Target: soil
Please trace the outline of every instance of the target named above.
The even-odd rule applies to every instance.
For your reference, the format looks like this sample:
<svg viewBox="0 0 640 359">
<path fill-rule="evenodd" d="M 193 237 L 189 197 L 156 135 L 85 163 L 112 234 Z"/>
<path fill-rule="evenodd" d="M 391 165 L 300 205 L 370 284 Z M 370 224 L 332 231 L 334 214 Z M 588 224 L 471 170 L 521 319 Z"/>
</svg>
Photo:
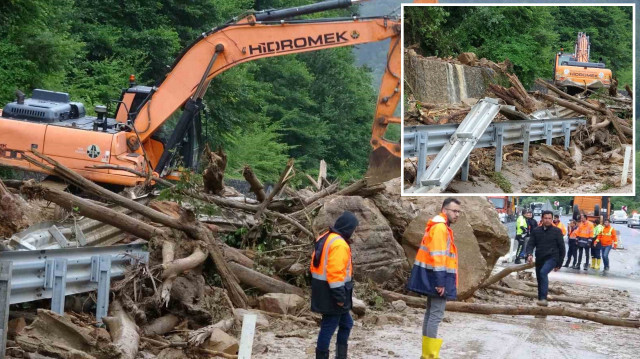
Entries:
<svg viewBox="0 0 640 359">
<path fill-rule="evenodd" d="M 445 341 L 440 354 L 445 358 L 532 358 L 548 357 L 589 359 L 594 358 L 636 358 L 640 345 L 637 339 L 638 329 L 613 327 L 566 317 L 535 318 L 530 316 L 483 315 L 447 312 L 438 334 Z M 407 308 L 400 313 L 387 303 L 382 311 L 370 311 L 362 318 L 356 318 L 349 342 L 350 358 L 418 358 L 421 353 L 421 331 L 424 309 Z M 318 329 L 294 325 L 283 329 L 257 332 L 253 354 L 261 358 L 313 358 Z M 560 286 L 570 295 L 591 296 L 595 302 L 585 305 L 590 308 L 607 309 L 617 313 L 628 311 L 630 318 L 640 319 L 640 307 L 637 300 L 630 300 L 628 292 L 598 287 L 552 282 L 551 286 Z M 476 300 L 476 302 L 490 302 L 494 304 L 508 304 L 535 305 L 534 300 L 493 291 L 484 292 L 489 301 Z M 283 337 L 283 330 L 294 335 Z M 549 305 L 574 305 L 553 302 Z"/>
</svg>

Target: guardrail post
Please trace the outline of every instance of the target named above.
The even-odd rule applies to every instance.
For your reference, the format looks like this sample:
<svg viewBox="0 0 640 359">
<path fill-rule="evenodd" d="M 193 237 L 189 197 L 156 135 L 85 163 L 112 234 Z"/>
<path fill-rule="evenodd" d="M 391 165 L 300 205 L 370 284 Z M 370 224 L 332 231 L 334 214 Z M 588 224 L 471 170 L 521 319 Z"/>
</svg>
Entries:
<svg viewBox="0 0 640 359">
<path fill-rule="evenodd" d="M 467 157 L 463 163 L 461 169 L 461 181 L 468 181 L 469 171 L 470 163 L 469 156 L 467 156 Z"/>
<path fill-rule="evenodd" d="M 549 122 L 546 122 L 545 125 L 546 145 L 552 145 L 552 141 L 553 137 L 552 132 L 553 128 L 553 124 Z"/>
<path fill-rule="evenodd" d="M 528 162 L 530 143 L 530 139 L 531 125 L 529 124 L 524 124 L 523 127 L 523 136 L 524 140 L 523 145 L 523 163 L 525 164 L 529 163 Z"/>
<path fill-rule="evenodd" d="M 571 124 L 567 122 L 564 122 L 563 124 L 564 140 L 564 146 L 565 150 L 569 150 L 570 140 L 571 128 Z"/>
<path fill-rule="evenodd" d="M 1 341 L 0 354 L 0 358 L 4 358 L 5 356 L 7 338 L 8 324 L 11 289 L 12 265 L 12 261 L 1 261 L 0 264 L 0 335 Z"/>
<path fill-rule="evenodd" d="M 495 130 L 495 145 L 496 149 L 495 166 L 495 172 L 500 172 L 501 170 L 502 165 L 503 149 L 503 127 L 498 125 L 496 125 Z"/>
<path fill-rule="evenodd" d="M 417 132 L 416 135 L 416 144 L 418 155 L 418 165 L 416 177 L 419 180 L 415 183 L 420 183 L 420 179 L 426 170 L 427 148 L 428 134 L 424 132 Z"/>
<path fill-rule="evenodd" d="M 64 314 L 64 308 L 66 289 L 67 259 L 59 258 L 54 259 L 53 271 L 52 294 L 51 310 L 56 313 L 62 315 Z"/>
<path fill-rule="evenodd" d="M 625 147 L 624 160 L 620 186 L 623 186 L 627 184 L 628 171 L 629 171 L 631 156 L 631 150 L 632 150 L 631 146 L 627 145 Z"/>
<path fill-rule="evenodd" d="M 108 312 L 109 303 L 110 287 L 111 255 L 103 255 L 99 256 L 92 256 L 91 261 L 91 282 L 98 282 L 97 295 L 97 300 L 96 319 L 98 323 L 102 323 L 102 318 L 106 316 Z"/>
</svg>

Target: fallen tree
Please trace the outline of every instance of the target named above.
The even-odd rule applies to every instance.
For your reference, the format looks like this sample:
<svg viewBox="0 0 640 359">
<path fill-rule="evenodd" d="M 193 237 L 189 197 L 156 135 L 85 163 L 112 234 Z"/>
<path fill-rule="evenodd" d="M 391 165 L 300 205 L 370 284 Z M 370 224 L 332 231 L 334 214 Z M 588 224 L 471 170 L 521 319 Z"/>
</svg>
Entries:
<svg viewBox="0 0 640 359">
<path fill-rule="evenodd" d="M 462 312 L 476 314 L 528 315 L 564 316 L 601 323 L 607 325 L 635 328 L 640 328 L 640 321 L 623 319 L 580 310 L 565 306 L 553 306 L 549 307 L 537 306 L 517 306 L 499 305 L 483 304 L 447 301 L 446 306 L 446 311 L 457 312 Z M 399 300 L 403 300 L 407 305 L 418 308 L 425 308 L 426 304 L 426 299 L 422 297 L 409 296 L 386 290 L 379 290 L 380 295 L 388 302 Z"/>
</svg>

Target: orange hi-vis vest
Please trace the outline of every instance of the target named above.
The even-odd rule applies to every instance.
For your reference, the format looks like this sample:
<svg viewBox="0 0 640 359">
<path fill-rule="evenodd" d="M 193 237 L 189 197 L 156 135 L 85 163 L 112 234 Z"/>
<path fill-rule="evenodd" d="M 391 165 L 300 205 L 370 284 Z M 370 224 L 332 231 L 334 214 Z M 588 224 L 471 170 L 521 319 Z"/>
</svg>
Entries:
<svg viewBox="0 0 640 359">
<path fill-rule="evenodd" d="M 576 231 L 576 236 L 579 237 L 588 238 L 592 238 L 594 235 L 594 224 L 591 222 L 587 220 L 588 221 L 582 222 L 578 225 L 578 229 Z"/>
<path fill-rule="evenodd" d="M 617 237 L 615 229 L 611 226 L 604 227 L 602 231 L 598 236 L 597 240 L 601 243 L 603 247 L 612 245 L 613 243 L 617 243 Z"/>
<path fill-rule="evenodd" d="M 562 222 L 558 222 L 558 223 L 556 226 L 555 224 L 553 225 L 561 229 L 563 236 L 567 234 L 567 230 L 563 223 Z"/>
<path fill-rule="evenodd" d="M 458 274 L 458 258 L 457 249 L 454 242 L 453 231 L 447 226 L 447 216 L 442 213 L 436 216 L 427 223 L 424 235 L 417 253 L 407 288 L 412 291 L 430 296 L 439 296 L 435 287 L 445 287 L 445 298 L 454 300 L 457 296 Z"/>
<path fill-rule="evenodd" d="M 577 236 L 577 227 L 574 228 L 570 227 L 569 238 L 575 239 Z"/>
<path fill-rule="evenodd" d="M 313 253 L 310 267 L 312 278 L 327 282 L 330 288 L 337 288 L 345 285 L 345 283 L 351 281 L 352 275 L 351 248 L 339 234 L 331 233 L 326 240 L 322 252 L 320 260 L 320 266 L 314 268 L 313 264 L 315 253 Z"/>
</svg>

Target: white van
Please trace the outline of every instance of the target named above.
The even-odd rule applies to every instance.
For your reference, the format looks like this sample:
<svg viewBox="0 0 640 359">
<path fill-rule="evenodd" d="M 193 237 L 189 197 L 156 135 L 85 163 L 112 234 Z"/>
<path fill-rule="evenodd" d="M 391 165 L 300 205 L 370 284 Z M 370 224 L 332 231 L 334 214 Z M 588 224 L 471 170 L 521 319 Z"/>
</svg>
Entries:
<svg viewBox="0 0 640 359">
<path fill-rule="evenodd" d="M 610 215 L 610 219 L 611 223 L 626 223 L 628 222 L 628 218 L 627 213 L 623 210 L 615 210 L 611 216 Z"/>
</svg>

